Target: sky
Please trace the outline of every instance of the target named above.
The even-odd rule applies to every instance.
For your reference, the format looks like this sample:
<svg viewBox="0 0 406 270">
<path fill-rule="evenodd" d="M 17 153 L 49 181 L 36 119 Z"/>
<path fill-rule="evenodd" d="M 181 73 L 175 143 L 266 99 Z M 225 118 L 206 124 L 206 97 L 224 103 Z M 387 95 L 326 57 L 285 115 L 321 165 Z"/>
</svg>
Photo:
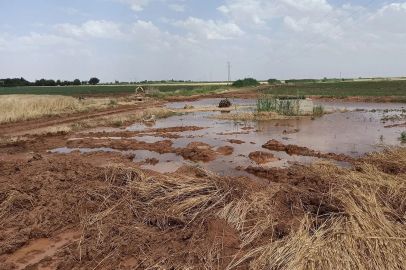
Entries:
<svg viewBox="0 0 406 270">
<path fill-rule="evenodd" d="M 165 80 L 224 81 L 228 79 L 228 61 L 231 67 L 231 80 L 252 77 L 262 81 L 270 78 L 285 79 L 316 78 L 347 78 L 370 77 L 395 77 L 406 76 L 406 1 L 362 0 L 162 0 L 0 0 L 0 78 L 22 77 L 31 81 L 36 79 L 87 80 L 91 77 L 97 77 L 103 82 L 120 81 Z"/>
</svg>

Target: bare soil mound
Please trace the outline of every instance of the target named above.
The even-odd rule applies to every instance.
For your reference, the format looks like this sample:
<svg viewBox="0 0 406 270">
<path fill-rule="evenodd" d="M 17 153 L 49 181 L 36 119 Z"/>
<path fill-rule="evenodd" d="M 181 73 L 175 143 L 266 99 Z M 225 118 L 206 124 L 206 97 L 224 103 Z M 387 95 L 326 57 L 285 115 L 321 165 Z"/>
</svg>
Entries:
<svg viewBox="0 0 406 270">
<path fill-rule="evenodd" d="M 267 152 L 259 151 L 255 151 L 257 152 L 252 152 L 249 154 L 249 158 L 253 161 L 259 164 L 263 164 L 280 160 L 281 159 L 272 154 Z"/>
<path fill-rule="evenodd" d="M 188 144 L 186 148 L 179 148 L 175 150 L 176 154 L 181 156 L 185 159 L 188 159 L 195 162 L 200 161 L 209 162 L 217 159 L 218 154 L 217 152 L 213 150 L 213 147 L 205 143 L 201 142 L 193 142 L 189 144 Z"/>
<path fill-rule="evenodd" d="M 221 155 L 229 155 L 233 154 L 234 150 L 234 148 L 230 146 L 221 146 L 223 147 L 219 147 L 217 150 L 217 152 Z"/>
</svg>

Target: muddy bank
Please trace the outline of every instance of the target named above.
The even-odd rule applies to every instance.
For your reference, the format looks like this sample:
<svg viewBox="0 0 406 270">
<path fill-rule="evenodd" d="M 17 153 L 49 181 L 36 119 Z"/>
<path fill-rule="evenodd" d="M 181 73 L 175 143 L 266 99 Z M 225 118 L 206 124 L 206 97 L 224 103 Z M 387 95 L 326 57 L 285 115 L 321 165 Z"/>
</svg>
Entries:
<svg viewBox="0 0 406 270">
<path fill-rule="evenodd" d="M 102 137 L 114 137 L 129 138 L 138 136 L 142 135 L 151 134 L 157 133 L 158 134 L 164 134 L 168 133 L 175 132 L 179 133 L 187 131 L 196 131 L 204 129 L 207 129 L 208 127 L 186 126 L 182 126 L 178 127 L 174 127 L 158 128 L 147 129 L 136 131 L 119 131 L 105 132 L 107 131 L 100 132 L 96 132 L 80 133 L 79 136 L 85 136 L 101 138 Z"/>
<path fill-rule="evenodd" d="M 339 161 L 351 163 L 354 163 L 358 160 L 356 159 L 348 156 L 344 154 L 324 153 L 317 151 L 312 150 L 306 147 L 303 147 L 295 145 L 286 145 L 279 141 L 273 139 L 269 141 L 261 147 L 274 151 L 283 151 L 290 155 L 294 155 L 311 156 L 319 158 L 332 159 Z"/>
<path fill-rule="evenodd" d="M 123 139 L 119 140 L 109 139 L 82 139 L 78 140 L 72 140 L 67 142 L 66 146 L 70 148 L 88 148 L 92 149 L 97 148 L 110 148 L 123 151 L 132 150 L 147 150 L 159 153 L 161 154 L 174 152 L 175 148 L 172 147 L 173 143 L 171 140 L 160 141 L 152 143 L 147 143 L 143 141 L 140 141 L 132 139 Z"/>
<path fill-rule="evenodd" d="M 397 124 L 384 126 L 384 128 L 388 128 L 401 127 L 406 127 L 406 122 L 405 122 L 401 124 Z"/>
</svg>

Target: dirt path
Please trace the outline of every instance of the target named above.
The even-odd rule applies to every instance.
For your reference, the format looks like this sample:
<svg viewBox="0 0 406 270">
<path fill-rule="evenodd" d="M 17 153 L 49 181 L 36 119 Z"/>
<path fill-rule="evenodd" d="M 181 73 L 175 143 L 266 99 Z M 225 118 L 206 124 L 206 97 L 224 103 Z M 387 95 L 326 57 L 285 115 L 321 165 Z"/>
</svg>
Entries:
<svg viewBox="0 0 406 270">
<path fill-rule="evenodd" d="M 0 131 L 0 137 L 11 136 L 18 136 L 27 134 L 31 134 L 35 133 L 38 129 L 42 129 L 47 127 L 71 123 L 83 120 L 86 120 L 127 113 L 144 109 L 151 107 L 151 104 L 141 104 L 139 105 L 123 106 L 116 108 L 88 113 L 82 113 L 74 114 L 67 116 L 66 115 L 62 116 L 46 118 L 42 118 L 34 120 L 27 121 L 7 124 L 2 124 Z M 154 102 L 153 106 L 161 106 L 163 102 Z"/>
</svg>

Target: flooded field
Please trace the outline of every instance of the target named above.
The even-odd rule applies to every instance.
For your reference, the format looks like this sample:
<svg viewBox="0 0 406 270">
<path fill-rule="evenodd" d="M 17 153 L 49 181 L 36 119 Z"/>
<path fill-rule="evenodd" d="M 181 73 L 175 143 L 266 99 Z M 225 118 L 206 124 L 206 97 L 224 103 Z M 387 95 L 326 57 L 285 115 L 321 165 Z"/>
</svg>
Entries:
<svg viewBox="0 0 406 270">
<path fill-rule="evenodd" d="M 233 109 L 217 110 L 218 98 L 188 103 L 195 108 L 184 109 L 185 103 L 171 103 L 165 108 L 136 107 L 124 116 L 132 121 L 120 121 L 118 126 L 93 123 L 91 118 L 78 130 L 32 135 L 4 144 L 0 152 L 0 269 L 200 269 L 203 264 L 208 269 L 293 269 L 300 265 L 305 269 L 324 269 L 341 264 L 340 269 L 398 269 L 404 269 L 406 225 L 405 211 L 406 147 L 389 147 L 402 145 L 400 139 L 406 135 L 406 113 L 400 104 L 315 102 L 314 106 L 322 106 L 327 113 L 320 116 L 287 117 L 273 112 L 255 113 L 255 100 L 233 100 Z M 248 114 L 255 120 L 221 120 L 212 118 L 221 116 L 235 119 Z M 152 113 L 164 109 L 165 115 L 156 115 L 155 121 Z M 132 113 L 140 116 L 137 121 L 130 117 Z"/>
<path fill-rule="evenodd" d="M 402 111 L 403 106 L 399 104 L 322 102 L 316 102 L 315 105 L 321 105 L 326 108 L 337 110 L 337 112 L 319 117 L 300 117 L 284 120 L 256 121 L 240 121 L 218 120 L 208 119 L 210 115 L 220 114 L 222 112 L 200 112 L 178 115 L 165 119 L 157 120 L 154 126 L 148 127 L 142 124 L 135 124 L 128 127 L 124 130 L 118 129 L 110 129 L 105 133 L 83 134 L 82 138 L 72 138 L 68 147 L 51 150 L 54 152 L 68 153 L 77 150 L 82 152 L 101 151 L 117 151 L 128 154 L 135 154 L 133 161 L 140 164 L 141 168 L 154 170 L 162 173 L 175 171 L 185 164 L 198 164 L 204 168 L 224 176 L 231 175 L 248 175 L 237 168 L 260 164 L 270 167 L 285 167 L 297 162 L 305 164 L 324 159 L 323 155 L 309 155 L 308 150 L 299 152 L 290 152 L 282 149 L 270 150 L 261 147 L 272 139 L 287 145 L 306 147 L 314 151 L 338 155 L 342 154 L 348 157 L 343 159 L 332 158 L 341 166 L 353 166 L 346 159 L 359 158 L 369 152 L 382 150 L 387 146 L 400 144 L 398 137 L 405 128 L 401 126 L 385 128 L 387 126 L 405 122 Z M 185 154 L 183 149 L 187 149 L 193 143 L 202 143 L 207 145 L 199 146 L 202 150 L 210 150 L 215 155 L 199 158 L 191 158 L 190 154 Z M 259 151 L 269 153 L 277 158 L 261 162 L 254 158 L 250 158 L 250 153 Z M 195 106 L 214 106 L 220 99 L 206 99 L 189 104 Z M 233 104 L 240 106 L 255 106 L 255 100 L 232 100 Z M 184 103 L 169 103 L 166 107 L 177 108 L 183 107 Z M 129 145 L 124 146 L 116 141 L 123 141 L 128 145 L 133 140 L 137 142 L 136 148 Z M 233 150 L 221 155 L 221 148 L 226 146 Z M 152 149 L 140 145 L 140 143 L 151 145 Z M 152 146 L 164 141 L 159 147 Z M 176 127 L 185 127 L 179 131 Z M 166 151 L 160 147 L 168 147 Z M 198 127 L 191 130 L 189 127 Z"/>
</svg>

